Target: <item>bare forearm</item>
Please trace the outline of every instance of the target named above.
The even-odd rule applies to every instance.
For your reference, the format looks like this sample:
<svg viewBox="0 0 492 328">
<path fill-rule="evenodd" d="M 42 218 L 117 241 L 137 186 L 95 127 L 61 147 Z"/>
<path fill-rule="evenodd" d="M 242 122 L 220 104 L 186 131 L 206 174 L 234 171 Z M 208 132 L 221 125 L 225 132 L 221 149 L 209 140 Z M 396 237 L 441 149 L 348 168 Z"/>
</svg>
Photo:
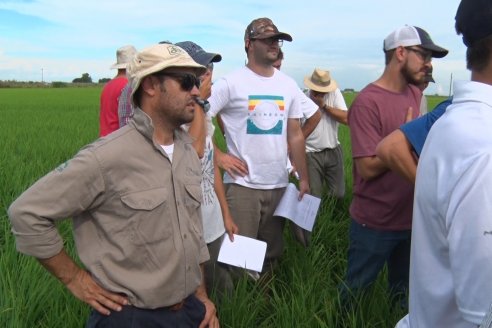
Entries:
<svg viewBox="0 0 492 328">
<path fill-rule="evenodd" d="M 205 280 L 203 264 L 200 265 L 202 275 L 202 279 L 200 284 L 196 290 L 195 292 L 195 296 L 200 300 L 203 302 L 209 300 L 205 285 Z"/>
<path fill-rule="evenodd" d="M 343 124 L 347 125 L 347 111 L 328 106 L 328 105 L 325 104 L 323 107 L 323 110 L 334 119 L 340 123 Z"/>
<path fill-rule="evenodd" d="M 68 285 L 75 277 L 80 270 L 82 270 L 66 252 L 63 250 L 55 256 L 45 259 L 38 259 L 41 265 L 63 283 L 63 284 Z"/>
<path fill-rule="evenodd" d="M 216 193 L 222 213 L 224 218 L 227 216 L 230 217 L 229 209 L 227 203 L 225 194 L 225 190 L 222 177 L 216 157 L 214 155 L 214 189 Z M 214 144 L 215 151 L 217 151 L 217 148 Z"/>
<path fill-rule="evenodd" d="M 195 111 L 194 118 L 190 125 L 188 132 L 193 139 L 194 140 L 192 144 L 198 155 L 201 159 L 204 155 L 205 143 L 206 133 L 205 114 L 202 109 L 198 104 L 195 104 Z"/>
<path fill-rule="evenodd" d="M 321 113 L 318 109 L 311 117 L 307 119 L 301 129 L 303 135 L 306 140 L 308 137 L 314 130 L 320 121 L 321 117 Z"/>
<path fill-rule="evenodd" d="M 411 146 L 402 131 L 398 129 L 393 132 L 383 139 L 378 145 L 376 149 L 376 154 L 389 168 L 402 176 L 412 183 L 415 183 L 417 164 L 417 160 L 414 154 Z"/>
<path fill-rule="evenodd" d="M 365 180 L 370 180 L 380 175 L 388 170 L 388 168 L 384 162 L 376 156 L 356 158 L 355 157 L 354 161 L 356 169 L 361 176 Z"/>
<path fill-rule="evenodd" d="M 290 151 L 290 156 L 293 163 L 300 177 L 300 181 L 308 181 L 307 167 L 306 163 L 305 146 L 305 142 L 298 122 L 294 122 L 289 119 L 288 142 L 289 147 Z"/>
</svg>

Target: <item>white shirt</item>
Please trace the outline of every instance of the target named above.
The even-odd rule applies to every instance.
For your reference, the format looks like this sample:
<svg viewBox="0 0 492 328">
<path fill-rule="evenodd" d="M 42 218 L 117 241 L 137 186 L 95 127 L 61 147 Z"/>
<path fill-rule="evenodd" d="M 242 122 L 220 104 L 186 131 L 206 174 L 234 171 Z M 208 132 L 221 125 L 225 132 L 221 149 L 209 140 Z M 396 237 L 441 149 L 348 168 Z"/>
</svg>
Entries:
<svg viewBox="0 0 492 328">
<path fill-rule="evenodd" d="M 206 123 L 206 135 L 204 151 L 204 155 L 201 159 L 202 169 L 202 180 L 201 185 L 203 197 L 201 205 L 202 218 L 204 239 L 207 244 L 212 242 L 224 234 L 225 230 L 222 213 L 219 201 L 215 191 L 215 187 L 214 156 L 214 146 L 212 140 L 215 128 L 209 116 L 205 117 Z M 182 126 L 187 132 L 189 128 L 189 124 Z"/>
<path fill-rule="evenodd" d="M 220 113 L 224 126 L 228 152 L 246 162 L 249 174 L 243 177 L 239 176 L 233 177 L 225 172 L 224 183 L 234 183 L 251 188 L 260 189 L 272 189 L 288 186 L 288 174 L 286 166 L 287 158 L 287 119 L 302 117 L 301 106 L 301 94 L 295 81 L 280 71 L 274 70 L 273 76 L 269 77 L 260 76 L 252 71 L 247 67 L 243 67 L 216 81 L 212 87 L 212 93 L 209 99 L 210 105 L 209 115 L 214 116 Z"/>
<path fill-rule="evenodd" d="M 307 152 L 318 152 L 328 148 L 333 149 L 339 145 L 338 134 L 338 130 L 339 122 L 337 121 L 323 110 L 321 110 L 321 120 L 313 131 L 308 137 L 305 142 Z M 341 91 L 338 88 L 332 92 L 327 93 L 325 96 L 325 102 L 327 106 L 347 111 L 347 107 Z M 306 108 L 303 112 L 304 118 L 307 119 L 315 113 Z"/>
<path fill-rule="evenodd" d="M 442 117 L 432 127 L 421 154 L 417 172 L 413 218 L 410 278 L 410 291 L 409 314 L 398 323 L 397 327 L 439 327 L 454 328 L 477 327 L 481 322 L 492 300 L 492 86 L 476 82 L 457 81 L 454 85 L 454 95 L 453 102 Z"/>
</svg>

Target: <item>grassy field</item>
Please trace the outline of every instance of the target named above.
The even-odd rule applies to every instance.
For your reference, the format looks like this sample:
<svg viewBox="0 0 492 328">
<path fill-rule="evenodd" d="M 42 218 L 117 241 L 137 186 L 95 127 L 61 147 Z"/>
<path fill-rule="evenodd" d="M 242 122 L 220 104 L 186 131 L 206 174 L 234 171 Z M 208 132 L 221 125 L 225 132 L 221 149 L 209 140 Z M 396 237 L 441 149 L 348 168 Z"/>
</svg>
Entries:
<svg viewBox="0 0 492 328">
<path fill-rule="evenodd" d="M 52 277 L 33 259 L 17 253 L 6 212 L 9 205 L 18 195 L 39 178 L 75 154 L 81 147 L 97 138 L 100 87 L 85 88 L 33 89 L 0 89 L 0 148 L 3 152 L 0 163 L 0 327 L 83 327 L 89 312 L 89 307 L 78 301 L 56 280 Z M 348 231 L 348 208 L 352 190 L 350 147 L 348 127 L 341 127 L 340 137 L 345 153 L 347 195 L 342 203 L 336 204 L 325 202 L 320 211 L 311 246 L 305 250 L 293 240 L 288 228 L 285 232 L 286 250 L 273 280 L 258 285 L 247 280 L 240 281 L 233 296 L 217 305 L 222 327 L 392 327 L 403 314 L 401 310 L 392 308 L 386 297 L 384 272 L 370 293 L 360 300 L 361 307 L 350 313 L 339 312 L 337 286 L 341 283 L 346 267 L 347 235 Z M 74 249 L 70 220 L 59 225 L 68 251 L 74 256 Z M 429 108 L 433 108 L 443 97 L 429 97 Z M 354 94 L 346 94 L 347 105 L 353 100 Z"/>
</svg>

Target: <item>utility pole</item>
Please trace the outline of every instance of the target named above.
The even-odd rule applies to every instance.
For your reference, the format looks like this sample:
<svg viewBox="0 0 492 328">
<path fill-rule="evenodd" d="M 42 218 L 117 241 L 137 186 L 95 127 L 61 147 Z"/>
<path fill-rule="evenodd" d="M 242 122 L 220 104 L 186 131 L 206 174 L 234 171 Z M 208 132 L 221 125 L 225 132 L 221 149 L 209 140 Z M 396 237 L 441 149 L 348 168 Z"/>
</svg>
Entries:
<svg viewBox="0 0 492 328">
<path fill-rule="evenodd" d="M 449 90 L 449 97 L 451 97 L 452 90 L 453 78 L 453 74 L 451 73 L 450 83 Z"/>
<path fill-rule="evenodd" d="M 44 83 L 44 70 L 45 69 L 41 68 L 41 82 Z"/>
</svg>

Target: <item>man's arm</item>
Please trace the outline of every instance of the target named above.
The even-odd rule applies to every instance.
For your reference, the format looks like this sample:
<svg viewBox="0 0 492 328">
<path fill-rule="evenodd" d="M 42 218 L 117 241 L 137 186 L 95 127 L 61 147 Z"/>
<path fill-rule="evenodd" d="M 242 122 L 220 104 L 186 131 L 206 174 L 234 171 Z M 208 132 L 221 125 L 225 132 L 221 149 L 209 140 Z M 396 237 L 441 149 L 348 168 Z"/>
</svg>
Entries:
<svg viewBox="0 0 492 328">
<path fill-rule="evenodd" d="M 219 147 L 215 147 L 214 157 L 216 161 L 216 165 L 221 169 L 226 171 L 231 177 L 240 176 L 244 176 L 248 174 L 248 169 L 246 163 L 234 156 L 230 154 L 223 152 Z M 220 115 L 216 116 L 217 125 L 221 134 L 224 135 L 224 125 Z M 215 146 L 215 139 L 214 144 Z"/>
<path fill-rule="evenodd" d="M 206 125 L 205 114 L 202 107 L 197 103 L 195 103 L 195 109 L 194 118 L 190 125 L 188 132 L 189 134 L 194 140 L 192 144 L 197 153 L 199 158 L 201 158 L 204 156 L 206 133 Z M 202 77 L 200 87 L 200 99 L 207 99 L 210 97 L 211 85 L 211 74 Z"/>
<path fill-rule="evenodd" d="M 240 176 L 244 176 L 248 174 L 248 168 L 245 162 L 241 160 L 233 155 L 223 152 L 217 147 L 216 155 L 217 166 L 226 171 L 231 177 Z"/>
<path fill-rule="evenodd" d="M 99 286 L 93 279 L 89 273 L 78 266 L 68 255 L 63 249 L 61 252 L 51 258 L 43 259 L 37 259 L 43 267 L 44 267 L 67 287 L 74 296 L 80 300 L 88 304 L 103 315 L 109 315 L 111 311 L 121 311 L 123 305 L 127 305 L 128 301 L 126 297 L 108 291 Z"/>
<path fill-rule="evenodd" d="M 231 241 L 234 241 L 233 234 L 238 234 L 239 230 L 232 217 L 230 213 L 228 205 L 226 199 L 222 176 L 219 167 L 217 163 L 217 158 L 216 156 L 218 147 L 213 143 L 214 149 L 214 188 L 220 205 L 224 223 L 224 226 L 228 234 Z"/>
<path fill-rule="evenodd" d="M 322 108 L 324 112 L 331 116 L 334 119 L 340 123 L 347 125 L 348 123 L 347 116 L 347 112 L 346 110 L 342 110 L 334 107 L 329 106 L 325 103 Z"/>
<path fill-rule="evenodd" d="M 301 200 L 305 193 L 309 193 L 309 179 L 307 170 L 304 138 L 301 129 L 299 120 L 294 118 L 289 118 L 287 122 L 287 136 L 288 144 L 290 148 L 290 152 L 293 163 L 300 177 L 299 182 L 300 194 L 299 196 Z"/>
<path fill-rule="evenodd" d="M 301 130 L 303 135 L 306 140 L 308 137 L 314 130 L 320 121 L 321 119 L 321 112 L 317 109 L 314 114 L 310 117 L 306 119 L 306 120 L 302 126 Z"/>
<path fill-rule="evenodd" d="M 376 147 L 376 153 L 379 159 L 383 161 L 391 170 L 396 172 L 407 179 L 413 184 L 415 183 L 417 164 L 417 159 L 413 152 L 413 148 L 401 130 L 397 129 L 382 140 Z"/>
<path fill-rule="evenodd" d="M 205 114 L 201 106 L 195 103 L 195 112 L 193 120 L 190 125 L 188 130 L 188 134 L 194 139 L 192 145 L 197 153 L 199 158 L 202 158 L 204 155 L 205 143 L 206 133 Z"/>
<path fill-rule="evenodd" d="M 199 328 L 203 328 L 207 327 L 212 328 L 219 328 L 219 321 L 216 315 L 216 309 L 214 304 L 208 297 L 205 285 L 204 276 L 204 272 L 203 265 L 200 265 L 202 273 L 202 281 L 200 285 L 195 292 L 195 296 L 204 304 L 206 311 L 205 316 L 199 327 Z"/>
<path fill-rule="evenodd" d="M 354 158 L 354 162 L 356 169 L 364 180 L 370 180 L 380 175 L 388 170 L 388 168 L 384 162 L 376 156 L 370 156 L 364 157 Z"/>
</svg>

